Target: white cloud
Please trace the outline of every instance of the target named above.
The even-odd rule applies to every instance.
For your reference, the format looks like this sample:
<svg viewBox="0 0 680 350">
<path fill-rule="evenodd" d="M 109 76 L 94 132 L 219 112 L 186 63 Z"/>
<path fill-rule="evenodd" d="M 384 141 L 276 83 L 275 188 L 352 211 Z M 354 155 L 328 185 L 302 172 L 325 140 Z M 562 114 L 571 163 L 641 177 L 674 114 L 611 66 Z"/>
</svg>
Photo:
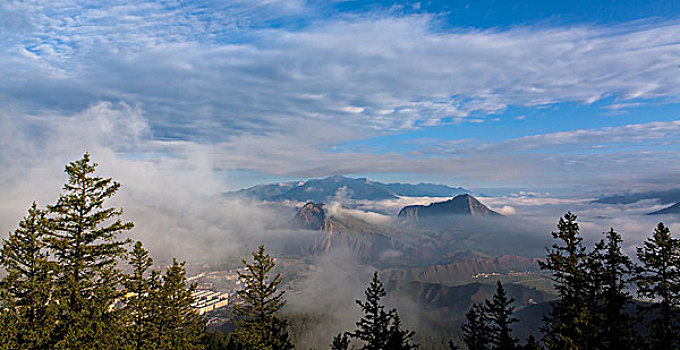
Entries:
<svg viewBox="0 0 680 350">
<path fill-rule="evenodd" d="M 593 147 L 593 145 L 613 143 L 624 143 L 629 144 L 650 141 L 667 141 L 680 138 L 680 120 L 665 122 L 653 122 L 636 124 L 632 124 L 616 127 L 607 127 L 588 129 L 581 129 L 522 137 L 505 142 L 492 146 L 506 149 L 511 146 L 517 150 L 542 149 L 558 146 L 569 146 L 573 151 L 574 147 L 583 148 Z"/>
<path fill-rule="evenodd" d="M 505 30 L 472 30 L 432 31 L 433 18 L 426 15 L 399 17 L 384 15 L 319 20 L 301 30 L 252 28 L 274 16 L 286 16 L 285 8 L 301 9 L 301 1 L 291 6 L 269 1 L 256 4 L 237 2 L 230 5 L 210 4 L 204 9 L 189 4 L 170 9 L 155 3 L 105 4 L 73 14 L 63 8 L 81 8 L 79 3 L 58 4 L 49 10 L 28 4 L 12 4 L 30 15 L 27 19 L 40 35 L 18 30 L 4 34 L 21 40 L 6 41 L 3 74 L 11 81 L 30 81 L 29 90 L 38 80 L 31 76 L 49 77 L 40 87 L 50 93 L 63 88 L 69 95 L 60 107 L 95 103 L 99 99 L 123 100 L 144 104 L 153 127 L 166 130 L 175 137 L 194 138 L 198 136 L 216 138 L 224 134 L 272 131 L 290 133 L 298 117 L 360 129 L 376 134 L 378 129 L 396 130 L 412 128 L 416 125 L 437 125 L 442 118 L 466 118 L 474 111 L 492 115 L 510 104 L 533 105 L 570 101 L 592 103 L 605 97 L 616 96 L 622 105 L 629 98 L 667 98 L 675 101 L 680 92 L 675 55 L 678 49 L 675 39 L 680 33 L 680 24 L 669 22 L 650 25 L 632 23 L 613 27 L 573 26 L 557 28 L 516 27 Z M 23 92 L 14 84 L 0 87 L 6 98 L 45 107 L 45 97 Z M 37 61 L 18 54 L 28 51 Z"/>
<path fill-rule="evenodd" d="M 506 206 L 502 206 L 498 211 L 500 214 L 505 215 L 507 216 L 516 214 L 516 210 L 515 208 L 511 206 L 505 205 Z"/>
<path fill-rule="evenodd" d="M 341 218 L 344 216 L 349 216 L 354 217 L 367 222 L 379 225 L 385 225 L 390 224 L 393 218 L 392 216 L 382 214 L 374 212 L 347 208 L 342 206 L 341 202 L 331 202 L 325 207 L 329 215 Z"/>
<path fill-rule="evenodd" d="M 578 148 L 607 146 L 592 142 L 655 142 L 677 136 L 677 124 L 665 123 L 539 135 L 478 147 L 477 142 L 439 145 L 410 153 L 332 152 L 335 146 L 351 141 L 434 125 L 496 118 L 509 105 L 537 106 L 560 102 L 592 103 L 603 98 L 613 98 L 617 104 L 645 103 L 646 99 L 676 102 L 680 92 L 677 58 L 680 23 L 630 23 L 613 26 L 518 27 L 488 30 L 443 28 L 429 15 L 396 16 L 392 13 L 322 19 L 307 14 L 304 2 L 268 1 L 211 2 L 205 5 L 181 4 L 169 8 L 155 2 L 106 2 L 85 8 L 79 0 L 44 3 L 16 2 L 2 4 L 0 100 L 14 119 L 32 116 L 15 127 L 29 128 L 33 120 L 60 123 L 92 106 L 123 106 L 138 115 L 143 111 L 143 123 L 126 131 L 127 139 L 108 132 L 101 143 L 117 155 L 150 158 L 190 151 L 204 153 L 209 165 L 221 170 L 245 170 L 292 177 L 308 177 L 342 173 L 392 172 L 426 174 L 453 174 L 449 181 L 474 185 L 496 181 L 502 185 L 606 183 L 619 185 L 654 176 L 669 178 L 679 173 L 677 152 L 658 150 L 648 153 L 631 150 L 597 155 L 538 152 L 530 157 L 507 153 L 556 147 Z M 294 28 L 267 28 L 266 21 L 297 15 L 304 24 Z M 105 118 L 87 121 L 112 130 L 125 127 Z M 90 136 L 72 140 L 82 151 Z M 13 148 L 8 148 L 0 157 L 13 158 Z M 73 158 L 64 151 L 59 161 Z"/>
<path fill-rule="evenodd" d="M 93 161 L 100 164 L 96 172 L 101 176 L 112 177 L 122 185 L 120 191 L 109 204 L 125 209 L 123 219 L 135 222 L 136 226 L 131 233 L 131 238 L 143 240 L 158 262 L 165 262 L 173 256 L 194 261 L 208 260 L 228 254 L 238 254 L 249 242 L 249 236 L 258 235 L 282 221 L 278 214 L 250 202 L 223 198 L 224 182 L 214 170 L 209 148 L 194 143 L 153 141 L 150 137 L 147 123 L 140 109 L 123 104 L 99 103 L 73 115 L 38 116 L 0 113 L 0 161 L 3 171 L 0 175 L 0 188 L 4 199 L 0 204 L 0 229 L 5 233 L 15 229 L 18 222 L 34 199 L 41 208 L 55 202 L 65 180 L 64 165 L 80 158 L 85 151 L 91 152 Z"/>
</svg>

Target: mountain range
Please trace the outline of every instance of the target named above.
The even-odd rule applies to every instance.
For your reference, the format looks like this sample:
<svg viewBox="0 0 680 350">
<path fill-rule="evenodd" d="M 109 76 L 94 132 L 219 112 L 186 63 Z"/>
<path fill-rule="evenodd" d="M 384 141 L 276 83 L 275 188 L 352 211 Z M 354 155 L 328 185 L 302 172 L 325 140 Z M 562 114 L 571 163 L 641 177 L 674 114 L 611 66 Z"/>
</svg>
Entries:
<svg viewBox="0 0 680 350">
<path fill-rule="evenodd" d="M 674 203 L 680 201 L 680 189 L 668 189 L 670 190 L 628 193 L 606 196 L 601 197 L 591 203 L 610 204 L 631 204 L 641 200 L 654 199 L 658 200 L 662 204 Z"/>
<path fill-rule="evenodd" d="M 320 254 L 334 250 L 340 247 L 347 248 L 356 256 L 365 261 L 386 263 L 391 262 L 399 266 L 414 264 L 430 264 L 445 263 L 463 258 L 497 256 L 505 254 L 525 254 L 529 256 L 541 255 L 546 243 L 544 239 L 537 239 L 530 234 L 531 230 L 512 220 L 489 209 L 471 195 L 459 195 L 449 200 L 424 206 L 406 206 L 400 211 L 401 217 L 388 222 L 379 223 L 366 221 L 363 217 L 354 215 L 352 210 L 328 210 L 323 203 L 306 202 L 288 223 L 288 228 L 316 231 L 305 251 L 314 255 Z"/>
<path fill-rule="evenodd" d="M 227 193 L 226 196 L 241 196 L 259 200 L 272 201 L 323 202 L 327 202 L 335 197 L 341 196 L 345 198 L 357 200 L 376 200 L 395 199 L 401 197 L 448 197 L 471 192 L 461 187 L 451 187 L 446 185 L 426 183 L 413 184 L 395 183 L 387 184 L 369 180 L 365 178 L 353 178 L 341 176 L 332 176 L 327 178 L 259 185 Z"/>
</svg>

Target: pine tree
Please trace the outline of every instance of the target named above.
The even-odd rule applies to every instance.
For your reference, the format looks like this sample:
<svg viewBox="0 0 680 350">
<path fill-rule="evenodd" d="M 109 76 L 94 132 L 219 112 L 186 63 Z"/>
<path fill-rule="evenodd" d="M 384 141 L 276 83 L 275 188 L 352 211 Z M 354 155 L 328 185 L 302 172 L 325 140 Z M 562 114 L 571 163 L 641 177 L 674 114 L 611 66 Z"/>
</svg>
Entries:
<svg viewBox="0 0 680 350">
<path fill-rule="evenodd" d="M 173 259 L 173 264 L 168 267 L 163 277 L 163 283 L 155 297 L 160 303 L 160 311 L 153 329 L 157 329 L 159 339 L 155 345 L 157 349 L 204 349 L 205 323 L 192 306 L 195 300 L 193 296 L 195 285 L 188 285 L 186 277 L 185 262 L 180 263 Z M 152 308 L 159 307 L 152 304 Z"/>
<path fill-rule="evenodd" d="M 25 218 L 19 223 L 19 227 L 4 240 L 0 252 L 0 263 L 6 274 L 0 283 L 0 299 L 5 308 L 1 315 L 2 319 L 4 338 L 2 344 L 9 348 L 24 349 L 47 349 L 52 347 L 52 335 L 56 319 L 56 304 L 53 300 L 53 291 L 52 287 L 53 269 L 48 260 L 48 255 L 43 248 L 43 240 L 49 229 L 49 222 L 46 217 L 45 211 L 38 209 L 35 201 Z"/>
<path fill-rule="evenodd" d="M 413 337 L 415 336 L 415 332 L 402 329 L 401 321 L 399 316 L 397 312 L 393 308 L 392 317 L 392 323 L 389 329 L 389 333 L 385 349 L 396 350 L 409 350 L 416 349 L 419 347 L 413 341 Z"/>
<path fill-rule="evenodd" d="M 334 337 L 331 344 L 331 350 L 348 350 L 350 341 L 347 333 L 340 333 Z"/>
<path fill-rule="evenodd" d="M 593 318 L 599 331 L 597 342 L 593 344 L 600 348 L 617 349 L 631 347 L 635 342 L 636 336 L 633 329 L 633 322 L 630 316 L 625 312 L 625 308 L 630 305 L 632 299 L 628 291 L 634 267 L 630 258 L 623 254 L 621 250 L 622 237 L 612 228 L 605 233 L 605 238 L 596 244 L 591 257 L 593 261 L 591 265 L 597 266 L 597 268 L 591 268 L 588 274 L 593 282 L 598 284 L 600 302 L 593 306 L 593 312 L 598 316 Z"/>
<path fill-rule="evenodd" d="M 132 274 L 126 278 L 125 284 L 126 292 L 126 303 L 125 310 L 131 324 L 127 328 L 130 344 L 133 349 L 150 349 L 154 347 L 150 342 L 156 332 L 153 326 L 151 309 L 154 305 L 153 297 L 157 297 L 155 292 L 151 290 L 151 283 L 148 277 L 146 276 L 153 263 L 153 259 L 149 257 L 149 253 L 143 247 L 142 242 L 137 241 L 131 253 L 130 264 L 133 269 Z"/>
<path fill-rule="evenodd" d="M 463 333 L 463 340 L 464 342 L 470 350 L 483 350 L 488 349 L 491 342 L 490 334 L 491 330 L 487 322 L 486 307 L 482 304 L 474 304 L 466 314 L 466 322 L 462 324 L 461 328 Z"/>
<path fill-rule="evenodd" d="M 508 350 L 516 348 L 518 340 L 512 337 L 510 325 L 518 321 L 518 319 L 512 317 L 515 308 L 510 305 L 514 302 L 514 299 L 508 297 L 500 281 L 497 281 L 497 289 L 491 301 L 485 299 L 486 317 L 490 325 L 490 339 L 494 349 Z"/>
<path fill-rule="evenodd" d="M 527 338 L 527 340 L 526 344 L 520 347 L 521 349 L 526 350 L 539 350 L 543 349 L 539 343 L 532 334 Z"/>
<path fill-rule="evenodd" d="M 244 273 L 239 272 L 239 277 L 245 281 L 245 287 L 237 293 L 244 302 L 235 306 L 234 311 L 237 328 L 235 334 L 237 342 L 245 349 L 260 350 L 286 350 L 294 348 L 287 331 L 288 323 L 277 316 L 278 312 L 287 304 L 283 298 L 284 291 L 277 291 L 277 287 L 281 282 L 281 277 L 279 273 L 271 277 L 270 273 L 275 265 L 274 259 L 266 253 L 264 246 L 260 246 L 257 252 L 253 252 L 253 264 L 243 260 L 246 269 Z"/>
<path fill-rule="evenodd" d="M 652 236 L 644 242 L 644 247 L 637 247 L 637 255 L 641 264 L 636 282 L 638 287 L 638 296 L 654 301 L 658 299 L 658 303 L 653 303 L 645 310 L 658 310 L 658 316 L 652 322 L 651 336 L 652 347 L 659 349 L 670 349 L 678 345 L 678 329 L 674 326 L 673 319 L 680 309 L 680 240 L 673 238 L 671 232 L 663 223 L 659 223 Z"/>
<path fill-rule="evenodd" d="M 378 277 L 378 272 L 376 271 L 369 286 L 364 292 L 366 299 L 365 301 L 355 300 L 365 314 L 356 324 L 357 328 L 350 336 L 359 340 L 364 343 L 360 350 L 380 350 L 385 349 L 385 345 L 389 339 L 390 331 L 389 329 L 392 316 L 390 312 L 385 312 L 385 306 L 379 302 L 386 294 L 382 283 Z"/>
<path fill-rule="evenodd" d="M 449 350 L 460 350 L 460 348 L 456 345 L 454 344 L 453 340 L 449 340 L 448 343 Z"/>
<path fill-rule="evenodd" d="M 206 350 L 229 350 L 229 344 L 228 337 L 223 334 L 220 330 L 212 332 L 207 333 L 206 346 Z"/>
<path fill-rule="evenodd" d="M 583 264 L 584 274 L 584 283 L 581 292 L 583 305 L 585 306 L 585 314 L 583 324 L 588 326 L 584 328 L 582 335 L 584 339 L 588 339 L 587 343 L 589 348 L 598 349 L 604 347 L 604 339 L 603 341 L 604 330 L 607 326 L 604 311 L 604 286 L 605 282 L 608 278 L 604 260 L 605 244 L 603 240 L 596 244 L 594 249 L 586 254 Z M 581 346 L 585 343 L 581 341 Z"/>
<path fill-rule="evenodd" d="M 588 344 L 593 340 L 592 334 L 596 332 L 590 325 L 590 316 L 587 303 L 589 290 L 587 267 L 587 257 L 586 250 L 582 243 L 582 238 L 579 233 L 579 227 L 576 221 L 576 216 L 569 212 L 558 221 L 558 232 L 552 232 L 553 239 L 557 240 L 548 251 L 546 262 L 539 262 L 540 268 L 551 272 L 555 287 L 561 299 L 554 302 L 551 314 L 545 317 L 545 324 L 542 330 L 544 334 L 544 342 L 548 348 L 562 349 L 567 348 L 588 348 Z"/>
<path fill-rule="evenodd" d="M 123 211 L 113 208 L 106 208 L 103 203 L 115 194 L 120 187 L 119 183 L 93 175 L 97 164 L 91 163 L 89 154 L 85 153 L 82 159 L 68 164 L 65 169 L 68 179 L 56 204 L 48 207 L 50 214 L 54 217 L 51 221 L 51 229 L 45 240 L 53 254 L 57 264 L 56 285 L 59 294 L 57 296 L 61 312 L 56 332 L 59 340 L 55 347 L 60 348 L 96 348 L 109 346 L 121 341 L 123 326 L 117 310 L 110 310 L 110 306 L 121 296 L 116 287 L 120 284 L 122 277 L 116 266 L 119 260 L 124 257 L 129 241 L 118 237 L 122 232 L 132 228 L 132 222 L 123 223 L 119 218 Z"/>
<path fill-rule="evenodd" d="M 167 304 L 163 290 L 163 277 L 161 271 L 153 269 L 146 282 L 147 288 L 147 298 L 143 303 L 146 307 L 143 320 L 143 329 L 141 330 L 146 336 L 145 340 L 141 343 L 143 349 L 147 345 L 152 346 L 147 349 L 153 349 L 160 348 L 161 344 L 167 343 L 163 338 L 161 328 L 165 325 L 167 314 L 164 309 Z"/>
</svg>

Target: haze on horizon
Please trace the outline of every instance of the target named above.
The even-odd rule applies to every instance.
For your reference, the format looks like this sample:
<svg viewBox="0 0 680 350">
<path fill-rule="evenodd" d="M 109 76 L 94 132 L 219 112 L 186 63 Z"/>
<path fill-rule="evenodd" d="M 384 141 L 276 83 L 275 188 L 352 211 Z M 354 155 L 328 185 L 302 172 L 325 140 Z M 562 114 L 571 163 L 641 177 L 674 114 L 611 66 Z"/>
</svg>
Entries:
<svg viewBox="0 0 680 350">
<path fill-rule="evenodd" d="M 680 43 L 680 7 L 675 1 L 603 1 L 579 3 L 524 1 L 508 6 L 492 1 L 459 2 L 305 1 L 228 1 L 161 3 L 150 1 L 106 1 L 95 4 L 72 0 L 44 3 L 11 1 L 0 4 L 0 167 L 0 189 L 3 193 L 1 227 L 10 231 L 32 200 L 48 204 L 60 190 L 63 166 L 89 150 L 101 171 L 124 184 L 120 199 L 129 214 L 153 221 L 146 230 L 178 230 L 174 224 L 151 214 L 163 210 L 180 213 L 190 222 L 219 220 L 219 213 L 203 216 L 211 204 L 220 203 L 233 212 L 244 207 L 214 197 L 228 191 L 261 183 L 317 178 L 338 174 L 389 182 L 434 182 L 494 193 L 487 201 L 498 208 L 519 205 L 509 197 L 531 202 L 529 191 L 544 199 L 533 209 L 553 205 L 547 215 L 604 194 L 676 188 L 680 172 Z M 238 230 L 262 215 L 250 207 L 228 230 Z M 207 223 L 198 227 L 208 232 L 225 230 Z M 618 209 L 600 208 L 596 213 L 610 215 Z M 656 205 L 647 202 L 640 213 Z M 168 234 L 183 237 L 182 230 Z"/>
</svg>

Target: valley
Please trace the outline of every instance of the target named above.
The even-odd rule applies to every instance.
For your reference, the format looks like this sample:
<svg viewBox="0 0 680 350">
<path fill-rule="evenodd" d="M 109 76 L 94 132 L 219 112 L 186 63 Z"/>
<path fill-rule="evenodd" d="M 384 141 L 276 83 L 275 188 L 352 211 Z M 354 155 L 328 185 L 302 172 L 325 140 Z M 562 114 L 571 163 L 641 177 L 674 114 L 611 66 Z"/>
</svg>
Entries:
<svg viewBox="0 0 680 350">
<path fill-rule="evenodd" d="M 322 332 L 326 335 L 318 339 L 327 339 L 342 320 L 343 312 L 336 310 L 333 316 L 328 315 L 329 298 L 338 298 L 352 305 L 367 270 L 378 270 L 388 293 L 388 303 L 401 310 L 410 310 L 403 318 L 407 323 L 420 325 L 415 330 L 429 338 L 420 340 L 426 350 L 431 343 L 442 342 L 456 332 L 470 306 L 492 296 L 495 281 L 503 281 L 514 300 L 518 310 L 555 299 L 556 295 L 551 282 L 541 274 L 537 262 L 544 254 L 547 240 L 537 239 L 512 217 L 506 217 L 490 209 L 468 192 L 458 193 L 462 188 L 427 184 L 404 186 L 397 184 L 389 186 L 363 179 L 333 177 L 324 179 L 258 186 L 231 193 L 226 196 L 246 196 L 290 214 L 286 220 L 272 230 L 269 244 L 277 256 L 276 273 L 281 273 L 284 282 L 283 286 L 292 301 L 286 312 L 292 323 L 291 328 L 305 334 Z M 405 189 L 416 197 L 426 198 L 436 194 L 432 202 L 422 205 L 407 205 L 394 213 L 362 211 L 361 203 L 399 196 L 393 189 Z M 228 316 L 223 312 L 213 312 L 213 327 L 220 329 L 228 325 Z M 297 341 L 304 346 L 319 347 L 318 341 L 299 334 Z M 347 291 L 340 296 L 326 286 L 340 283 Z M 323 275 L 338 276 L 336 280 L 320 283 L 314 282 Z M 217 287 L 207 279 L 208 274 L 196 280 Z M 296 300 L 305 300 L 304 307 Z"/>
</svg>

